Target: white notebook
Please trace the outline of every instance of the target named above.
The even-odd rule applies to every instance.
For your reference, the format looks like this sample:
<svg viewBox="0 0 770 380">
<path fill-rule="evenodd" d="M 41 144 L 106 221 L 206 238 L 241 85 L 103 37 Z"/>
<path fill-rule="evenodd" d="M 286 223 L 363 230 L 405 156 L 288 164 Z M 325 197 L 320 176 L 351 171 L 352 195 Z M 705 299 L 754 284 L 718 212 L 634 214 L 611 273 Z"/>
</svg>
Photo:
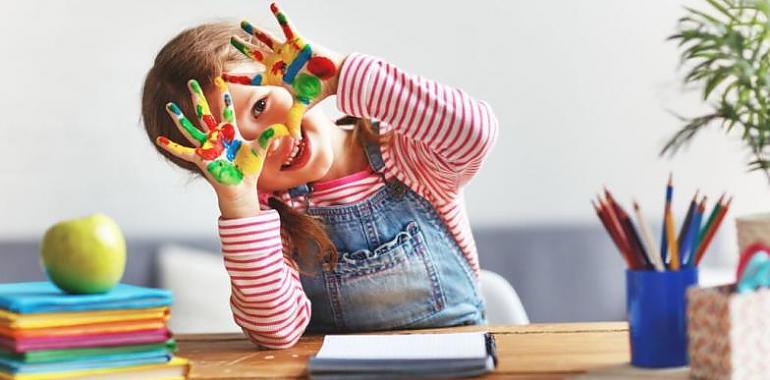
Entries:
<svg viewBox="0 0 770 380">
<path fill-rule="evenodd" d="M 374 335 L 327 335 L 318 354 L 309 360 L 309 371 L 311 379 L 391 379 L 448 378 L 480 375 L 492 371 L 496 365 L 496 357 L 494 339 L 491 334 L 484 332 L 473 332 L 469 333 Z"/>
<path fill-rule="evenodd" d="M 404 359 L 475 359 L 488 357 L 485 336 L 485 332 L 470 332 L 468 333 L 429 334 L 387 335 L 327 335 L 319 352 L 316 357 L 326 359 Z"/>
</svg>

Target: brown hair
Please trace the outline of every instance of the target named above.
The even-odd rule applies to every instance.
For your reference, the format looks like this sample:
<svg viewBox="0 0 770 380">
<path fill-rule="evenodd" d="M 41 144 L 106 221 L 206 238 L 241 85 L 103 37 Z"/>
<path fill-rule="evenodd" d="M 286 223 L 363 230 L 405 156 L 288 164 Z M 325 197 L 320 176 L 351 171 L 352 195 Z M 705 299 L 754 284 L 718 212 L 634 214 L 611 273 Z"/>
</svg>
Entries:
<svg viewBox="0 0 770 380">
<path fill-rule="evenodd" d="M 183 112 L 188 115 L 194 114 L 193 105 L 186 86 L 188 79 L 198 79 L 205 93 L 213 89 L 213 79 L 222 74 L 226 65 L 249 60 L 229 44 L 231 36 L 238 35 L 247 40 L 252 39 L 234 23 L 220 22 L 205 24 L 185 30 L 168 42 L 160 51 L 146 77 L 142 97 L 142 117 L 147 135 L 157 151 L 175 164 L 197 174 L 201 174 L 200 168 L 196 165 L 173 156 L 155 144 L 156 138 L 161 135 L 168 137 L 172 141 L 187 141 L 164 109 L 164 105 L 172 101 L 179 105 Z M 304 259 L 310 248 L 308 244 L 315 245 L 318 249 L 317 260 L 325 261 L 333 266 L 337 260 L 337 250 L 327 234 L 322 219 L 298 211 L 274 197 L 270 197 L 267 204 L 280 214 L 282 234 L 286 241 L 289 253 L 297 251 Z M 356 125 L 353 131 L 355 138 L 361 137 L 367 141 L 388 142 L 391 135 L 379 136 L 368 120 L 351 117 L 344 117 L 337 121 L 336 125 Z"/>
</svg>

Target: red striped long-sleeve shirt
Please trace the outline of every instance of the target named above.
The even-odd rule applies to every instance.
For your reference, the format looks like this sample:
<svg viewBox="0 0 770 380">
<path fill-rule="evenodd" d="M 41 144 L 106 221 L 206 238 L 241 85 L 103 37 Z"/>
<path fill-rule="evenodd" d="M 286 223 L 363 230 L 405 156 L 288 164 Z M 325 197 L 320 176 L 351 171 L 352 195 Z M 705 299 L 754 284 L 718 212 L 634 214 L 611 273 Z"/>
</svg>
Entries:
<svg viewBox="0 0 770 380">
<path fill-rule="evenodd" d="M 386 178 L 396 177 L 431 203 L 448 227 L 474 271 L 479 273 L 478 256 L 465 209 L 462 188 L 478 170 L 497 137 L 497 121 L 488 105 L 471 97 L 464 92 L 402 71 L 380 59 L 360 54 L 351 54 L 341 68 L 337 95 L 338 109 L 347 114 L 381 121 L 382 134 L 393 129 L 395 136 L 391 143 L 381 147 Z M 275 210 L 267 209 L 255 217 L 230 220 L 219 219 L 219 230 L 226 269 L 230 275 L 232 292 L 230 301 L 235 321 L 255 343 L 270 348 L 288 348 L 298 340 L 310 321 L 310 302 L 302 289 L 296 263 L 285 257 L 279 217 Z M 369 170 L 340 179 L 314 184 L 310 199 L 291 199 L 287 193 L 273 194 L 301 210 L 307 202 L 315 206 L 349 204 L 366 198 L 385 184 L 380 176 Z"/>
</svg>

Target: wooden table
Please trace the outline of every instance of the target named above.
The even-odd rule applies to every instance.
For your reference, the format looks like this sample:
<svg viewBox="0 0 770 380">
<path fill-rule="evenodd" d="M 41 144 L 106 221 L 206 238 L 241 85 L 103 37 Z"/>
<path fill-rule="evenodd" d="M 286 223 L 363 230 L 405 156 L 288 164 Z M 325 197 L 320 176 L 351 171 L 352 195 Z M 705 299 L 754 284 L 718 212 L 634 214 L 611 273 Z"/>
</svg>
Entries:
<svg viewBox="0 0 770 380">
<path fill-rule="evenodd" d="M 524 326 L 469 326 L 454 328 L 401 331 L 397 333 L 489 331 L 494 333 L 497 343 L 499 365 L 495 372 L 484 377 L 489 379 L 512 378 L 560 378 L 582 373 L 587 370 L 621 365 L 630 361 L 627 322 L 607 322 L 602 323 L 536 324 Z M 282 350 L 260 350 L 240 334 L 190 334 L 176 336 L 179 343 L 178 355 L 191 360 L 190 379 L 305 378 L 308 358 L 319 351 L 323 339 L 322 335 L 309 335 L 302 338 L 293 348 Z"/>
</svg>

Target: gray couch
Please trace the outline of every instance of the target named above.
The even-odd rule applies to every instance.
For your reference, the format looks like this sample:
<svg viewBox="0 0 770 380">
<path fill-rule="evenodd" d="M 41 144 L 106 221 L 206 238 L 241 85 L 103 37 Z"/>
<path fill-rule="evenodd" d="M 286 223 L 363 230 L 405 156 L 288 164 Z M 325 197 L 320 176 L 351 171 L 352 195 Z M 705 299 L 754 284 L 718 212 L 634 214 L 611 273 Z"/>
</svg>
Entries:
<svg viewBox="0 0 770 380">
<path fill-rule="evenodd" d="M 514 286 L 522 301 L 532 322 L 554 322 L 619 320 L 624 318 L 624 264 L 599 224 L 582 226 L 566 225 L 561 226 L 501 227 L 478 228 L 474 230 L 482 268 L 493 271 L 503 276 Z M 157 286 L 159 282 L 156 259 L 156 253 L 159 246 L 165 243 L 176 243 L 218 253 L 219 246 L 213 235 L 211 240 L 189 239 L 166 239 L 128 238 L 128 262 L 123 281 L 127 283 L 148 286 Z M 46 279 L 39 262 L 38 245 L 37 241 L 0 241 L 0 282 L 33 281 Z"/>
</svg>

